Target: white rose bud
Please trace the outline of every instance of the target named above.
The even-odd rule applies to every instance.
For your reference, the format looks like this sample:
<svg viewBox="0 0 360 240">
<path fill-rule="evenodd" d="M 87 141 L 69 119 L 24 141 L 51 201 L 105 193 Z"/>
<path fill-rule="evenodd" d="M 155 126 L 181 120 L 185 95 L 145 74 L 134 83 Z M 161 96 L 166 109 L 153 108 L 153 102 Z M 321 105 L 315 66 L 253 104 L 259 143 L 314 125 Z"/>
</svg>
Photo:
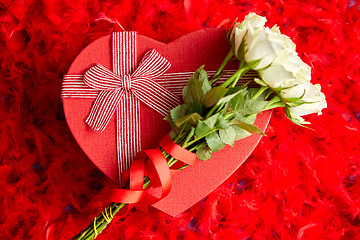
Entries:
<svg viewBox="0 0 360 240">
<path fill-rule="evenodd" d="M 236 57 L 239 57 L 238 52 L 244 37 L 249 27 L 256 28 L 263 28 L 266 22 L 267 21 L 265 17 L 263 17 L 259 16 L 252 12 L 251 11 L 244 19 L 241 23 L 237 23 L 232 30 L 230 37 L 230 39 L 233 45 L 234 49 L 234 53 Z"/>
<path fill-rule="evenodd" d="M 307 114 L 318 113 L 320 116 L 322 109 L 327 107 L 325 96 L 321 91 L 321 88 L 319 84 L 314 85 L 309 82 L 307 82 L 295 86 L 288 89 L 282 90 L 280 94 L 282 98 L 290 99 L 291 98 L 298 98 L 302 96 L 301 101 L 307 102 L 298 106 L 288 107 L 289 112 L 290 116 L 289 117 L 301 124 L 309 124 L 300 116 L 309 115 Z"/>
<path fill-rule="evenodd" d="M 292 49 L 288 48 L 278 54 L 275 58 L 272 64 L 267 68 L 258 72 L 263 81 L 269 86 L 274 89 L 291 87 L 295 85 L 311 81 L 311 68 L 301 60 L 299 56 Z"/>
<path fill-rule="evenodd" d="M 281 34 L 268 28 L 260 28 L 256 29 L 251 27 L 250 26 L 244 39 L 245 43 L 245 54 L 244 58 L 251 68 L 255 70 L 260 70 L 264 68 L 269 66 L 274 60 L 277 55 L 282 51 L 288 47 L 288 44 L 284 42 Z"/>
</svg>

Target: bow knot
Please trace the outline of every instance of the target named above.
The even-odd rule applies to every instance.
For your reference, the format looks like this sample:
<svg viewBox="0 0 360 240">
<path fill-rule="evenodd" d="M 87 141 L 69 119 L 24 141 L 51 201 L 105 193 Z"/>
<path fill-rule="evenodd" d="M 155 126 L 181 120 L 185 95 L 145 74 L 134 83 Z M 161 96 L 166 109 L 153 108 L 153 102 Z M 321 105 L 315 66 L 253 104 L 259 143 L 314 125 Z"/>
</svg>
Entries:
<svg viewBox="0 0 360 240">
<path fill-rule="evenodd" d="M 132 82 L 131 76 L 127 74 L 128 75 L 124 75 L 122 79 L 122 88 L 125 90 L 130 91 L 132 86 L 131 82 Z"/>
<path fill-rule="evenodd" d="M 100 91 L 92 107 L 88 116 L 85 121 L 93 130 L 102 131 L 106 128 L 117 107 L 122 100 L 124 96 L 125 91 L 131 92 L 131 94 L 145 104 L 159 113 L 164 116 L 167 115 L 169 110 L 170 110 L 179 104 L 179 98 L 174 94 L 153 80 L 154 79 L 160 76 L 170 68 L 171 64 L 154 49 L 146 53 L 138 67 L 131 75 L 125 74 L 127 75 L 120 76 L 100 64 L 97 64 L 89 69 L 84 75 L 84 80 L 85 84 L 92 88 Z"/>
</svg>

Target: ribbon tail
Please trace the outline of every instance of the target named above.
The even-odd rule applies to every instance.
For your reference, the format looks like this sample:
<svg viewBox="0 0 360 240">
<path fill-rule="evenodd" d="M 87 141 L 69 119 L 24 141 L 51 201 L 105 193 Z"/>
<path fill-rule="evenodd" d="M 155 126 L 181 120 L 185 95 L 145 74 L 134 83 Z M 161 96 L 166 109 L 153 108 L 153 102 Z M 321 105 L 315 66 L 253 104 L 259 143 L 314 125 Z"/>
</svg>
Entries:
<svg viewBox="0 0 360 240">
<path fill-rule="evenodd" d="M 119 176 L 121 176 L 121 172 L 122 172 L 130 168 L 131 163 L 135 157 L 137 153 L 141 151 L 141 138 L 140 113 L 140 101 L 129 91 L 124 91 L 124 95 L 116 111 L 116 123 L 117 121 L 116 130 L 117 154 L 118 164 L 118 168 Z M 119 182 L 121 186 L 125 186 L 120 177 Z"/>
<path fill-rule="evenodd" d="M 141 190 L 139 191 L 123 189 L 110 189 L 112 190 L 103 193 L 103 197 L 107 200 L 105 201 L 122 203 L 129 204 L 135 204 L 141 201 L 141 199 L 145 196 L 146 192 Z"/>
<path fill-rule="evenodd" d="M 125 92 L 121 89 L 118 90 L 107 90 L 101 91 L 94 102 L 89 114 L 85 120 L 89 127 L 96 131 L 100 131 L 101 133 L 105 129 L 109 122 L 111 118 L 114 114 L 117 106 Z"/>
</svg>

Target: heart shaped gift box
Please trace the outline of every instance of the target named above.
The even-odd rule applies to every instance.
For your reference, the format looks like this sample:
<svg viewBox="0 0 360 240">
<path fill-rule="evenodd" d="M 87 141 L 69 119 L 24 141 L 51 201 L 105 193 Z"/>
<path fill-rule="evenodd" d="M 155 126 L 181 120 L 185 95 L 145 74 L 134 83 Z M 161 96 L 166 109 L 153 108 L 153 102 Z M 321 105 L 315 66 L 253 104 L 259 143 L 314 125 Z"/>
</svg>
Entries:
<svg viewBox="0 0 360 240">
<path fill-rule="evenodd" d="M 103 37 L 88 45 L 76 58 L 69 69 L 68 74 L 64 79 L 62 96 L 65 115 L 69 127 L 74 137 L 82 149 L 93 163 L 112 180 L 119 183 L 119 173 L 128 168 L 133 154 L 142 149 L 156 148 L 160 139 L 170 131 L 170 126 L 159 112 L 140 101 L 137 107 L 127 104 L 123 104 L 123 109 L 112 115 L 107 126 L 102 132 L 91 129 L 84 121 L 87 117 L 99 92 L 86 86 L 83 82 L 83 76 L 89 68 L 99 64 L 110 70 L 114 70 L 114 60 L 118 66 L 124 66 L 129 62 L 128 58 L 132 59 L 134 70 L 140 63 L 146 53 L 150 50 L 154 49 L 170 62 L 171 66 L 163 75 L 152 79 L 181 98 L 182 89 L 191 75 L 201 66 L 205 64 L 205 69 L 213 73 L 217 70 L 230 49 L 226 36 L 226 31 L 222 29 L 204 29 L 186 35 L 168 44 L 161 43 L 147 37 L 131 33 L 132 41 L 125 43 L 124 37 L 129 32 L 115 33 Z M 181 171 L 173 177 L 172 187 L 168 196 L 152 206 L 172 216 L 181 213 L 206 196 L 237 170 L 255 148 L 261 137 L 260 135 L 253 135 L 247 138 L 235 142 L 234 147 L 228 146 L 218 152 L 214 153 L 210 160 L 198 163 L 195 167 L 189 167 Z M 265 131 L 272 113 L 268 111 L 258 115 L 255 123 L 261 130 Z M 125 148 L 130 148 L 131 153 L 129 159 L 123 159 L 119 151 L 124 151 Z M 127 45 L 125 50 L 115 55 L 115 48 L 123 48 Z M 139 139 L 134 150 L 134 136 Z M 231 68 L 236 70 L 237 65 L 235 61 Z M 119 138 L 123 139 L 123 145 L 119 144 Z M 123 122 L 125 126 L 119 127 L 119 122 Z M 116 33 L 118 39 L 113 38 Z"/>
</svg>

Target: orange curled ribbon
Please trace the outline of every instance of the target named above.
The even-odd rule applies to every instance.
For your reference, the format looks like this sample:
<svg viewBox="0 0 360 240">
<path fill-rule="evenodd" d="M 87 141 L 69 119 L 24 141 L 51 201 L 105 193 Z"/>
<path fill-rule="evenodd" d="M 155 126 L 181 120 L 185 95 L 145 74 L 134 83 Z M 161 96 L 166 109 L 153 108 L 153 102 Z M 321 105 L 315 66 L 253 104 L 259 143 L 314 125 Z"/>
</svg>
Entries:
<svg viewBox="0 0 360 240">
<path fill-rule="evenodd" d="M 170 137 L 168 134 L 159 141 L 159 146 L 153 149 L 145 150 L 137 154 L 137 155 L 131 165 L 130 169 L 122 173 L 122 179 L 129 183 L 129 189 L 112 189 L 104 194 L 104 200 L 112 202 L 129 204 L 128 211 L 135 206 L 138 209 L 147 212 L 149 205 L 152 205 L 164 198 L 169 194 L 172 182 L 172 175 L 176 173 L 179 170 L 174 170 L 169 167 L 166 159 L 160 149 L 160 148 L 180 162 L 192 166 L 196 165 L 198 160 L 196 154 L 189 151 L 176 144 Z M 143 189 L 144 179 L 146 177 L 150 178 L 151 183 L 150 187 L 146 189 Z M 157 188 L 161 189 L 161 195 L 156 197 L 151 190 Z"/>
</svg>

